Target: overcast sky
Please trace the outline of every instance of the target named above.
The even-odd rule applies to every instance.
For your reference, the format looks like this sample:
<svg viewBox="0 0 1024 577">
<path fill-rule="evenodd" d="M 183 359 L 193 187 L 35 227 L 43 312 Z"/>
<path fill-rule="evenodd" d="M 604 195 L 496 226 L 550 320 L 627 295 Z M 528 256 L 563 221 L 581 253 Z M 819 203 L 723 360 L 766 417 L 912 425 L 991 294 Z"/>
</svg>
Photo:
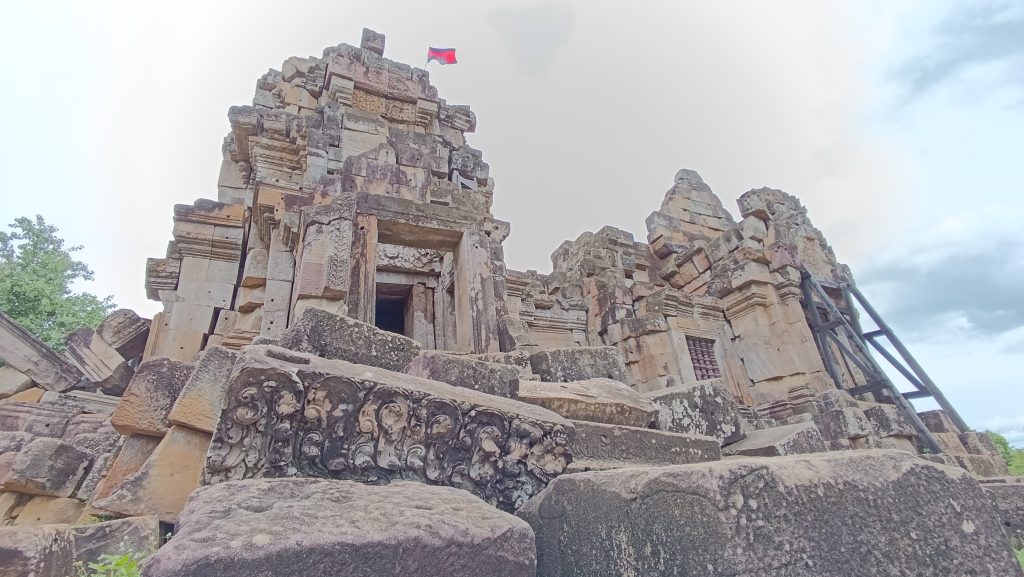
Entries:
<svg viewBox="0 0 1024 577">
<path fill-rule="evenodd" d="M 227 107 L 251 102 L 256 79 L 291 55 L 320 55 L 325 46 L 358 42 L 364 25 L 387 34 L 386 57 L 422 66 L 427 46 L 456 47 L 460 64 L 429 69 L 442 98 L 471 105 L 480 121 L 469 143 L 482 150 L 496 180 L 494 215 L 513 224 L 505 255 L 510 268 L 550 271 L 549 255 L 562 241 L 610 223 L 645 241 L 644 218 L 659 205 L 678 168 L 696 169 L 736 214 L 734 199 L 750 188 L 769 186 L 797 194 L 867 294 L 888 318 L 972 426 L 997 429 L 1024 446 L 1024 54 L 1024 2 L 915 0 L 783 1 L 588 1 L 272 2 L 37 2 L 0 7 L 0 36 L 4 137 L 0 139 L 0 225 L 36 212 L 58 227 L 97 273 L 86 288 L 150 316 L 160 308 L 143 294 L 145 257 L 162 256 L 171 231 L 171 205 L 215 196 Z"/>
</svg>

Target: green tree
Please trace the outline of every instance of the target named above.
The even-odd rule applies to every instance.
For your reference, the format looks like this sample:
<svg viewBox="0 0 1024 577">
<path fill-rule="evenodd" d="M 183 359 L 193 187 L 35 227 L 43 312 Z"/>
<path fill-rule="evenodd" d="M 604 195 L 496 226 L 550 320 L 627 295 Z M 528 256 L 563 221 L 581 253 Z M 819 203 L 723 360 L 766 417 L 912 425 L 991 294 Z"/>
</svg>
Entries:
<svg viewBox="0 0 1024 577">
<path fill-rule="evenodd" d="M 1006 462 L 1011 474 L 1017 476 L 1024 476 L 1024 449 L 1018 449 L 1011 446 L 1006 438 L 999 434 L 991 431 L 984 431 L 993 442 L 1001 456 Z"/>
<path fill-rule="evenodd" d="M 82 327 L 95 328 L 114 307 L 111 296 L 101 299 L 90 293 L 73 291 L 71 285 L 78 280 L 93 281 L 93 273 L 86 264 L 73 258 L 73 253 L 80 250 L 81 246 L 65 247 L 56 227 L 48 224 L 38 214 L 34 220 L 24 217 L 16 219 L 10 226 L 10 232 L 0 232 L 0 309 L 21 324 L 44 342 L 58 350 L 63 350 L 63 339 L 67 333 Z"/>
<path fill-rule="evenodd" d="M 992 431 L 985 431 L 985 433 L 992 441 L 1000 454 L 1006 462 L 1008 466 L 1012 465 L 1014 458 L 1014 451 L 1007 439 L 1003 436 Z"/>
</svg>

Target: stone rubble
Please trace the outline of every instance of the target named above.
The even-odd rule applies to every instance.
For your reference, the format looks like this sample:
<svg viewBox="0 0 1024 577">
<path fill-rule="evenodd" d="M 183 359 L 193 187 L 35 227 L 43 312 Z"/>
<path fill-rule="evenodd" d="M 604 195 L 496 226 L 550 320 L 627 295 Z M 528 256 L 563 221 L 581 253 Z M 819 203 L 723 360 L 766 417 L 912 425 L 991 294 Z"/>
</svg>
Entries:
<svg viewBox="0 0 1024 577">
<path fill-rule="evenodd" d="M 806 270 L 853 321 L 836 288 L 853 281 L 797 198 L 777 189 L 757 188 L 738 197 L 738 221 L 695 170 L 680 169 L 659 208 L 646 219 L 646 240 L 609 226 L 562 243 L 551 255 L 551 274 L 507 269 L 502 244 L 513 228 L 490 213 L 495 186 L 482 152 L 467 143 L 478 122 L 471 108 L 441 99 L 426 71 L 384 58 L 385 36 L 365 29 L 360 46 L 329 46 L 320 57 L 291 57 L 258 79 L 251 104 L 229 108 L 216 198 L 174 205 L 167 251 L 145 263 L 146 294 L 162 306 L 151 322 L 126 309 L 114 311 L 96 328 L 73 330 L 58 353 L 0 312 L 0 575 L 62 575 L 103 553 L 153 552 L 166 531 L 175 536 L 146 563 L 144 575 L 335 575 L 339 566 L 351 575 L 775 575 L 1020 575 L 1007 542 L 1022 544 L 1021 492 L 987 435 L 958 429 L 941 410 L 919 415 L 943 451 L 931 453 L 886 391 L 852 397 L 846 390 L 864 379 L 856 367 L 827 372 L 802 305 L 801 274 Z"/>
</svg>

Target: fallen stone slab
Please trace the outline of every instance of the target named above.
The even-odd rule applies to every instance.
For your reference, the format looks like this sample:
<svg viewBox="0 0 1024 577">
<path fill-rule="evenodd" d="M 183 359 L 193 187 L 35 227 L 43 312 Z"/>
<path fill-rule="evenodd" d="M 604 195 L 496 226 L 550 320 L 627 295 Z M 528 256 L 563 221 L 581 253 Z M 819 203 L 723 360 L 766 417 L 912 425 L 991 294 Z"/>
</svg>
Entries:
<svg viewBox="0 0 1024 577">
<path fill-rule="evenodd" d="M 95 331 L 87 327 L 83 327 L 65 336 L 64 356 L 81 371 L 84 376 L 103 392 L 113 395 L 121 395 L 130 381 L 134 372 L 127 359 L 123 357 Z"/>
<path fill-rule="evenodd" d="M 658 421 L 660 429 L 675 432 L 711 436 L 717 438 L 723 446 L 742 440 L 750 427 L 740 413 L 739 407 L 728 392 L 723 381 L 719 379 L 712 379 L 684 384 L 645 393 L 644 396 L 655 404 L 659 410 Z"/>
<path fill-rule="evenodd" d="M 512 366 L 487 362 L 460 355 L 452 355 L 437 351 L 423 351 L 403 371 L 408 374 L 494 395 L 513 399 L 517 399 L 520 383 L 518 370 Z"/>
<path fill-rule="evenodd" d="M 642 428 L 577 421 L 572 421 L 576 431 L 572 446 L 574 461 L 569 467 L 572 472 L 639 466 L 653 466 L 676 465 L 720 460 L 721 454 L 717 440 L 711 437 L 667 432 Z"/>
<path fill-rule="evenodd" d="M 578 381 L 596 378 L 606 378 L 626 383 L 628 382 L 624 361 L 619 351 L 614 347 L 573 347 L 567 348 L 541 350 L 530 355 L 531 370 L 543 381 L 552 382 L 563 382 Z"/>
<path fill-rule="evenodd" d="M 991 506 L 978 484 L 964 471 L 931 464 L 900 451 L 857 451 L 767 459 L 741 459 L 672 467 L 623 469 L 561 476 L 517 513 L 531 525 L 537 535 L 538 577 L 599 577 L 629 575 L 690 575 L 717 576 L 858 577 L 958 575 L 1023 576 Z"/>
<path fill-rule="evenodd" d="M 12 451 L 0 454 L 0 491 L 10 491 L 29 494 L 59 497 L 70 497 L 87 472 L 92 460 L 89 454 L 57 438 L 37 437 L 25 443 L 16 453 Z"/>
<path fill-rule="evenodd" d="M 69 422 L 80 413 L 82 409 L 50 404 L 11 402 L 0 406 L 0 431 L 17 431 L 24 432 L 37 436 L 58 438 L 62 437 Z"/>
<path fill-rule="evenodd" d="M 519 400 L 547 408 L 569 419 L 635 427 L 647 427 L 658 419 L 658 407 L 622 382 L 604 378 L 595 378 L 581 381 L 563 383 L 553 382 L 524 381 L 520 383 Z"/>
<path fill-rule="evenodd" d="M 218 420 L 228 380 L 237 357 L 236 353 L 225 348 L 214 346 L 206 349 L 197 356 L 194 369 L 175 402 L 168 417 L 169 423 L 187 426 L 197 430 L 212 433 Z"/>
<path fill-rule="evenodd" d="M 78 520 L 84 508 L 84 503 L 73 498 L 44 496 L 36 495 L 27 502 L 12 525 L 19 526 L 36 526 L 56 524 L 73 524 Z"/>
<path fill-rule="evenodd" d="M 194 369 L 192 364 L 165 358 L 159 357 L 149 359 L 139 365 L 119 404 L 111 416 L 111 424 L 123 435 L 138 434 L 163 436 L 169 429 L 168 415 Z"/>
<path fill-rule="evenodd" d="M 394 371 L 402 371 L 421 351 L 421 344 L 405 336 L 386 331 L 349 317 L 336 315 L 318 308 L 311 308 L 304 311 L 298 320 L 281 334 L 273 344 L 299 352 L 308 353 L 322 358 L 342 360 L 357 364 L 383 368 Z"/>
<path fill-rule="evenodd" d="M 124 477 L 118 486 L 101 498 L 94 498 L 93 504 L 96 508 L 125 515 L 157 515 L 163 522 L 174 523 L 183 507 L 189 494 L 199 486 L 202 474 L 204 458 L 210 443 L 210 436 L 205 433 L 176 425 L 171 427 L 152 453 L 138 469 Z"/>
<path fill-rule="evenodd" d="M 73 365 L 6 314 L 0 311 L 0 359 L 18 371 L 26 375 L 44 389 L 61 392 L 73 388 L 80 380 L 82 376 L 78 368 Z"/>
<path fill-rule="evenodd" d="M 722 449 L 723 455 L 736 455 L 770 457 L 815 453 L 828 451 L 828 447 L 815 424 L 811 422 L 805 422 L 753 431 L 744 439 L 738 442 L 727 446 Z"/>
<path fill-rule="evenodd" d="M 14 577 L 68 577 L 80 574 L 75 564 L 84 566 L 99 559 L 103 554 L 118 555 L 132 552 L 144 557 L 156 550 L 159 544 L 159 521 L 154 517 L 135 517 L 75 527 L 64 525 L 52 525 L 36 527 L 0 527 L 0 575 Z"/>
<path fill-rule="evenodd" d="M 34 383 L 31 378 L 10 366 L 9 365 L 0 366 L 0 399 L 4 399 L 33 387 Z"/>
<path fill-rule="evenodd" d="M 150 320 L 139 317 L 134 311 L 127 309 L 118 309 L 107 316 L 96 329 L 97 334 L 120 354 L 124 359 L 131 359 L 142 355 L 148 337 L 150 326 Z"/>
<path fill-rule="evenodd" d="M 1003 477 L 983 480 L 981 485 L 992 501 L 1000 521 L 1008 535 L 1014 543 L 1015 548 L 1024 548 L 1024 477 Z"/>
<path fill-rule="evenodd" d="M 290 476 L 326 477 L 374 482 L 409 479 L 467 489 L 490 503 L 514 510 L 564 470 L 572 458 L 569 448 L 573 427 L 569 421 L 541 407 L 383 369 L 316 357 L 272 346 L 251 345 L 242 350 L 229 383 L 225 403 L 207 459 L 205 481 L 209 484 L 230 480 Z"/>
<path fill-rule="evenodd" d="M 333 577 L 341 572 L 347 577 L 532 577 L 535 573 L 534 535 L 527 523 L 496 509 L 462 490 L 401 481 L 384 486 L 369 486 L 354 482 L 316 479 L 267 479 L 231 482 L 202 488 L 194 492 L 181 516 L 174 538 L 143 564 L 144 577 L 246 577 L 292 575 L 308 577 Z"/>
</svg>

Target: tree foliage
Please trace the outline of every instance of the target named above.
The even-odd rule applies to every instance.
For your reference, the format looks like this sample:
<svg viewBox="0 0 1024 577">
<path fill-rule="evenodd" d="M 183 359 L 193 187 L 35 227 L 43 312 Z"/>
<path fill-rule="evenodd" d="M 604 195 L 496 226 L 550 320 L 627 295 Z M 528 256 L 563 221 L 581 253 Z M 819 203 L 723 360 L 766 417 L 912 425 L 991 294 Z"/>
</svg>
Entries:
<svg viewBox="0 0 1024 577">
<path fill-rule="evenodd" d="M 1024 475 L 1024 449 L 1018 449 L 1011 446 L 1006 438 L 999 434 L 991 431 L 984 431 L 993 442 L 1000 454 L 1006 462 L 1011 474 L 1019 476 Z"/>
<path fill-rule="evenodd" d="M 47 344 L 59 350 L 63 349 L 63 339 L 67 333 L 82 327 L 95 328 L 114 306 L 111 296 L 101 299 L 90 293 L 72 291 L 72 285 L 77 281 L 93 281 L 93 273 L 85 263 L 75 259 L 72 253 L 81 250 L 81 246 L 65 247 L 56 227 L 48 224 L 38 214 L 34 220 L 24 217 L 16 219 L 10 226 L 10 232 L 0 232 L 0 310 L 6 313 Z"/>
</svg>

